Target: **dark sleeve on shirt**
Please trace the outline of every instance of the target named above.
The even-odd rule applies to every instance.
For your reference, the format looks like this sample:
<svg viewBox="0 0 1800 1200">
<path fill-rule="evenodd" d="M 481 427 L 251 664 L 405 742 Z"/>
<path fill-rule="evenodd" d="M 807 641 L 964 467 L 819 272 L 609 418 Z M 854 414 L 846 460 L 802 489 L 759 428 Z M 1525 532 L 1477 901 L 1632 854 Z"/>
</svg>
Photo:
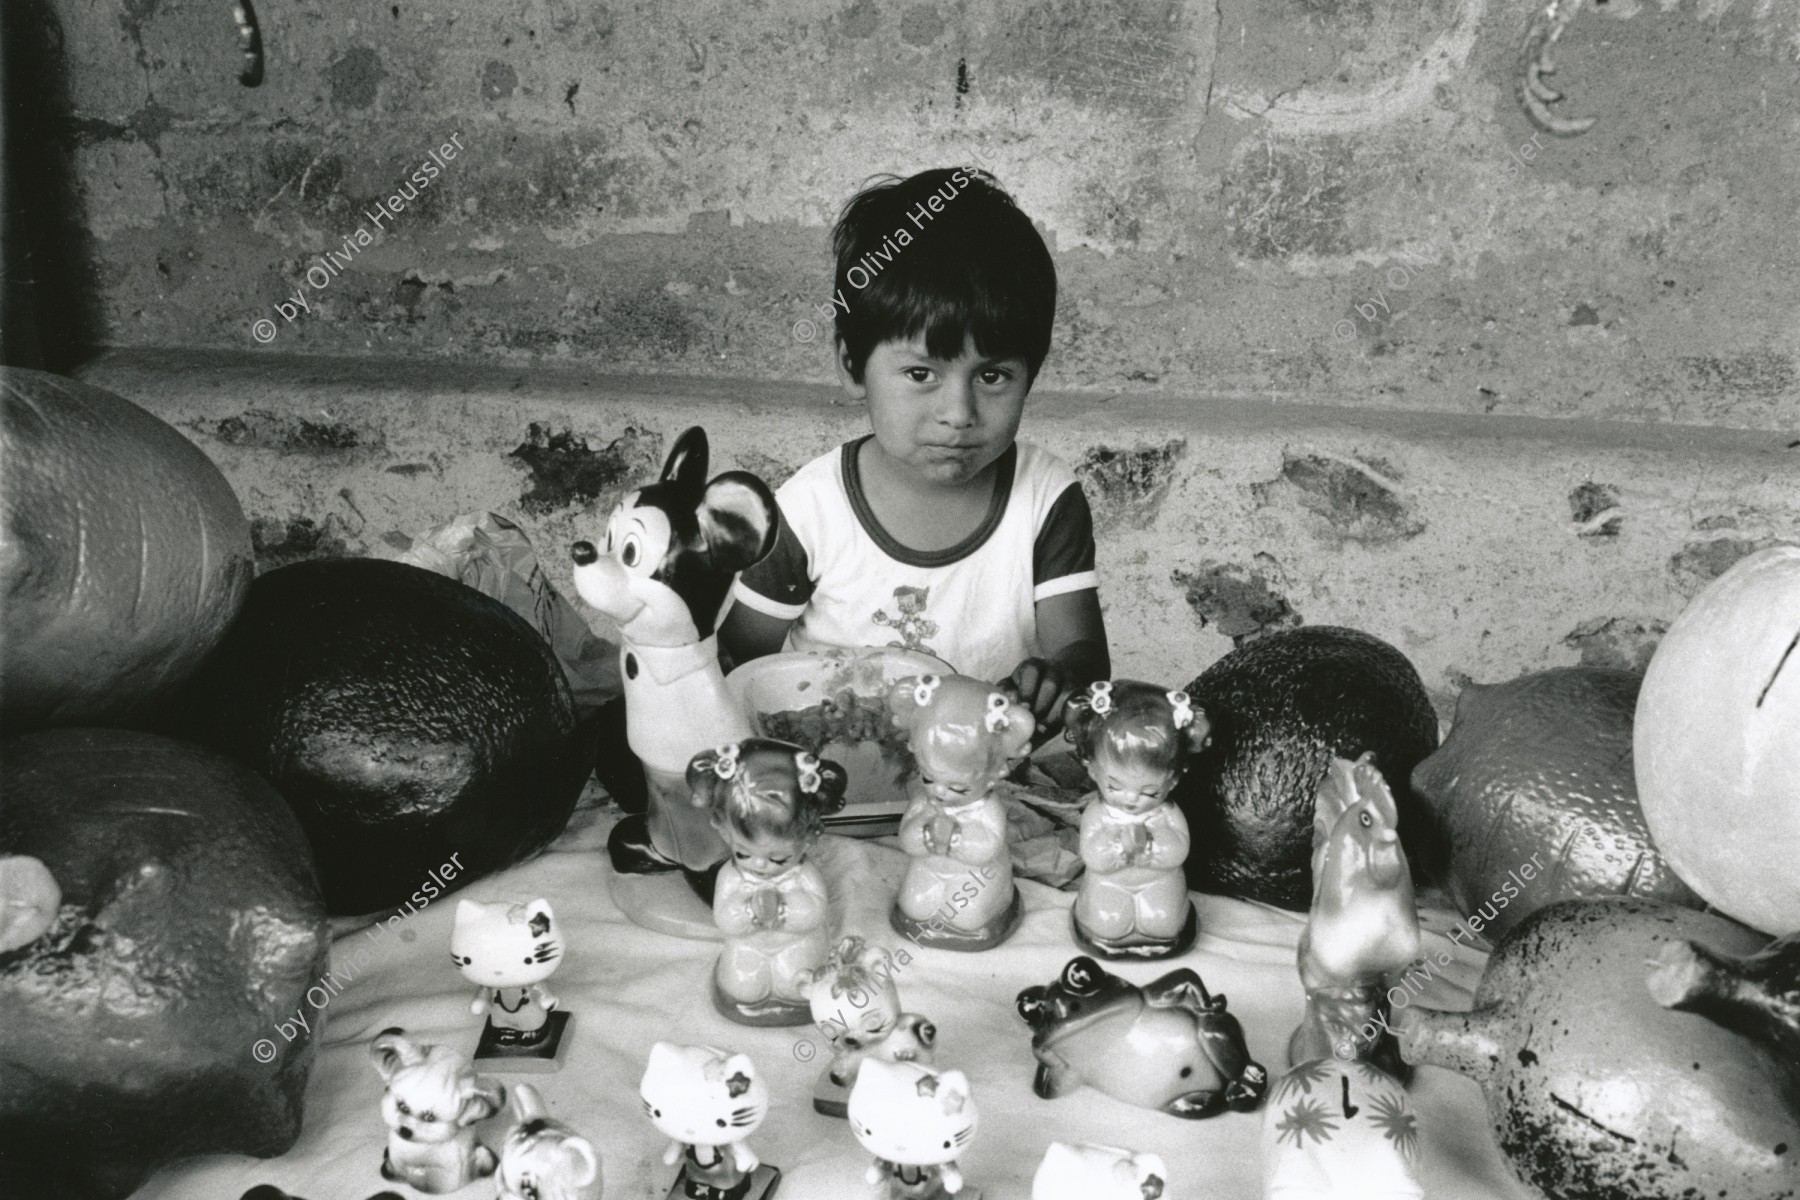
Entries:
<svg viewBox="0 0 1800 1200">
<path fill-rule="evenodd" d="M 1069 484 L 1053 503 L 1035 539 L 1033 558 L 1033 584 L 1037 585 L 1071 576 L 1095 571 L 1096 555 L 1091 511 L 1079 482 Z"/>
<path fill-rule="evenodd" d="M 804 606 L 811 598 L 814 588 L 807 551 L 778 507 L 777 537 L 774 547 L 764 559 L 741 573 L 738 582 L 758 596 L 780 605 Z"/>
</svg>

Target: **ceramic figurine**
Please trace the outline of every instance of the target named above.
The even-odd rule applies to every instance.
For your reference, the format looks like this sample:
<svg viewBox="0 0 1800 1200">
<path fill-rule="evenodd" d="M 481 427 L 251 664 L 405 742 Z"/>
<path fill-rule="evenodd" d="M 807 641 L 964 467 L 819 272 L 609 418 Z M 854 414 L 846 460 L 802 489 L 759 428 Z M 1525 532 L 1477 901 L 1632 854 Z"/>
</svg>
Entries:
<svg viewBox="0 0 1800 1200">
<path fill-rule="evenodd" d="M 694 803 L 703 804 L 732 855 L 719 871 L 713 894 L 713 916 L 726 942 L 713 971 L 713 1001 L 720 1013 L 739 1023 L 763 1026 L 805 1024 L 811 1019 L 806 990 L 811 971 L 825 963 L 834 929 L 824 877 L 806 855 L 822 830 L 824 817 L 844 807 L 846 774 L 837 763 L 821 759 L 790 743 L 751 737 L 695 756 L 686 775 Z"/>
<path fill-rule="evenodd" d="M 1367 1062 L 1325 1057 L 1297 1064 L 1273 1086 L 1264 1112 L 1261 1139 L 1264 1200 L 1421 1200 L 1424 1194 L 1417 1176 L 1420 1157 L 1418 1123 L 1403 1084 Z"/>
<path fill-rule="evenodd" d="M 896 724 L 906 732 L 919 769 L 899 832 L 901 848 L 912 858 L 891 916 L 895 929 L 920 944 L 974 952 L 999 944 L 1015 931 L 1023 915 L 1023 904 L 1013 879 L 1004 808 L 993 792 L 994 787 L 1029 750 L 1036 723 L 1030 710 L 986 683 L 960 675 L 927 675 L 895 683 L 887 699 Z"/>
<path fill-rule="evenodd" d="M 542 898 L 525 903 L 458 901 L 452 938 L 451 957 L 464 976 L 482 989 L 471 1005 L 471 1013 L 487 1017 L 475 1054 L 475 1063 L 489 1069 L 533 1073 L 552 1072 L 560 1066 L 559 1056 L 568 1042 L 571 1016 L 542 984 L 559 966 L 562 950 L 561 939 L 550 904 Z"/>
<path fill-rule="evenodd" d="M 1790 1065 L 1800 1095 L 1800 933 L 1793 933 L 1752 955 L 1741 957 L 1715 953 L 1696 941 L 1672 942 L 1664 946 L 1654 960 L 1647 981 L 1652 998 L 1665 1007 L 1698 1013 L 1763 1044 Z"/>
<path fill-rule="evenodd" d="M 865 1177 L 871 1185 L 884 1185 L 885 1200 L 979 1200 L 980 1189 L 966 1186 L 955 1159 L 968 1148 L 979 1117 L 966 1077 L 958 1070 L 939 1072 L 922 1064 L 871 1059 L 863 1063 L 848 1101 L 848 1118 L 859 1143 L 875 1157 Z"/>
<path fill-rule="evenodd" d="M 510 1099 L 516 1123 L 508 1132 L 500 1150 L 495 1178 L 498 1200 L 603 1200 L 603 1174 L 601 1158 L 595 1145 L 565 1124 L 550 1118 L 540 1095 L 528 1084 L 514 1084 Z"/>
<path fill-rule="evenodd" d="M 1084 956 L 1072 959 L 1053 984 L 1025 989 L 1016 999 L 1019 1013 L 1033 1029 L 1032 1047 L 1039 1064 L 1033 1088 L 1041 1098 L 1063 1097 L 1085 1083 L 1121 1101 L 1191 1119 L 1210 1117 L 1225 1110 L 1250 1111 L 1259 1106 L 1267 1084 L 1266 1070 L 1250 1058 L 1239 1022 L 1226 1011 L 1226 997 L 1208 993 L 1199 975 L 1189 968 L 1178 969 L 1141 988 L 1104 970 L 1097 962 Z"/>
<path fill-rule="evenodd" d="M 1398 815 L 1393 795 L 1367 753 L 1354 763 L 1334 757 L 1317 794 L 1312 867 L 1314 895 L 1308 923 L 1298 946 L 1298 967 L 1307 999 L 1304 1020 L 1291 1037 L 1288 1050 L 1290 1064 L 1331 1056 L 1369 1061 L 1405 1083 L 1411 1071 L 1400 1058 L 1388 1021 L 1391 1010 L 1388 990 L 1421 953 L 1421 938 L 1408 861 L 1397 834 Z"/>
<path fill-rule="evenodd" d="M 369 1048 L 386 1088 L 380 1109 L 390 1132 L 380 1171 L 384 1178 L 403 1182 L 427 1194 L 453 1192 L 495 1171 L 496 1155 L 477 1141 L 473 1125 L 499 1111 L 505 1096 L 501 1085 L 477 1075 L 468 1059 L 448 1046 L 413 1044 L 399 1028 L 390 1028 L 377 1037 Z"/>
<path fill-rule="evenodd" d="M 1173 1200 L 1173 1194 L 1167 1191 L 1168 1171 L 1160 1156 L 1105 1146 L 1051 1142 L 1033 1180 L 1031 1200 Z"/>
<path fill-rule="evenodd" d="M 1204 713 L 1194 707 L 1185 693 L 1128 680 L 1095 682 L 1067 702 L 1065 732 L 1096 787 L 1095 797 L 1085 807 L 1080 828 L 1080 853 L 1086 867 L 1072 911 L 1073 934 L 1080 948 L 1107 958 L 1157 959 L 1182 954 L 1194 944 L 1198 930 L 1197 911 L 1190 899 L 1183 868 L 1190 845 L 1187 819 L 1169 798 L 1189 758 L 1208 742 L 1210 728 Z"/>
<path fill-rule="evenodd" d="M 904 1012 L 893 978 L 894 963 L 888 952 L 865 942 L 861 937 L 848 936 L 835 946 L 826 965 L 812 974 L 807 985 L 812 1018 L 833 1046 L 833 1056 L 815 1086 L 813 1104 L 818 1113 L 841 1118 L 847 1116 L 847 1100 L 863 1062 L 874 1057 L 889 1062 L 915 1062 L 932 1065 L 936 1027 L 920 1014 Z"/>
<path fill-rule="evenodd" d="M 667 1166 L 681 1161 L 683 1167 L 667 1196 L 672 1200 L 762 1200 L 774 1193 L 781 1171 L 763 1162 L 744 1142 L 761 1124 L 769 1107 L 769 1091 L 748 1056 L 713 1047 L 682 1046 L 660 1041 L 654 1045 L 639 1089 L 645 1111 L 659 1132 L 673 1139 L 662 1157 Z"/>
<path fill-rule="evenodd" d="M 608 840 L 614 871 L 633 875 L 685 869 L 703 873 L 724 859 L 727 851 L 702 808 L 691 806 L 685 776 L 690 761 L 701 751 L 752 736 L 749 717 L 727 693 L 718 658 L 716 623 L 735 575 L 765 556 L 775 541 L 777 511 L 772 494 L 761 480 L 745 472 L 726 472 L 707 483 L 708 447 L 703 429 L 684 431 L 670 452 L 659 481 L 627 494 L 610 516 L 602 544 L 578 540 L 571 548 L 577 590 L 584 600 L 619 624 L 628 744 L 643 765 L 649 789 L 648 812 L 621 820 Z"/>
</svg>

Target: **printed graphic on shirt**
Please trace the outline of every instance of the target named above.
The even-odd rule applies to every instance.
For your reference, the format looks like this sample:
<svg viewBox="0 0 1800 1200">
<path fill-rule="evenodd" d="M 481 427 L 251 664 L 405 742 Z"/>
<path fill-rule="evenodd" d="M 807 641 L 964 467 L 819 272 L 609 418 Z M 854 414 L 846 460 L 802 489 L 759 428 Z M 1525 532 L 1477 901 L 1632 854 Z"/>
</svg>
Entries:
<svg viewBox="0 0 1800 1200">
<path fill-rule="evenodd" d="M 892 628 L 902 639 L 888 642 L 889 647 L 923 652 L 937 656 L 938 652 L 924 640 L 936 635 L 939 629 L 938 624 L 925 615 L 930 587 L 898 586 L 892 591 L 898 616 L 889 616 L 883 607 L 876 609 L 871 618 L 876 625 Z"/>
</svg>

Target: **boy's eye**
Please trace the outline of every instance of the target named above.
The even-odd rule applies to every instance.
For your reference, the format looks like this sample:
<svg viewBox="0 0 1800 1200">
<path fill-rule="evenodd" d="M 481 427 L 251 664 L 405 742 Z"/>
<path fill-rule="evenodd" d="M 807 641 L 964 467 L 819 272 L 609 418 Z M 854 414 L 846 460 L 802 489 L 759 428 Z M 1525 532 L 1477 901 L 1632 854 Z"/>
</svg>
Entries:
<svg viewBox="0 0 1800 1200">
<path fill-rule="evenodd" d="M 1013 377 L 1011 372 L 1002 368 L 990 367 L 981 372 L 980 377 L 983 382 L 991 386 L 1000 384 L 1009 380 Z"/>
<path fill-rule="evenodd" d="M 903 374 L 913 382 L 922 384 L 930 381 L 931 373 L 929 368 L 915 366 L 904 369 Z"/>
</svg>

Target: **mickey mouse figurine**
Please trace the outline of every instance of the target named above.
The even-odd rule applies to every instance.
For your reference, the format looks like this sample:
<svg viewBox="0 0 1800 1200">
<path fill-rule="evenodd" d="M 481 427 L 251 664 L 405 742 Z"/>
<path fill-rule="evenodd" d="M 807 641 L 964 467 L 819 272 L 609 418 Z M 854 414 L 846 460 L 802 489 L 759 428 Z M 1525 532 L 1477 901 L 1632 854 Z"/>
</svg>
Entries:
<svg viewBox="0 0 1800 1200">
<path fill-rule="evenodd" d="M 614 870 L 628 875 L 685 869 L 700 874 L 722 861 L 727 852 L 705 809 L 690 804 L 685 774 L 690 761 L 704 749 L 748 738 L 753 731 L 746 713 L 728 696 L 718 658 L 716 623 L 736 574 L 762 559 L 774 545 L 778 514 L 773 495 L 759 478 L 741 471 L 725 472 L 707 483 L 708 447 L 704 431 L 696 426 L 681 434 L 670 453 L 659 481 L 628 494 L 611 514 L 601 545 L 579 540 L 571 548 L 577 590 L 584 600 L 620 626 L 628 746 L 642 762 L 649 789 L 648 814 L 628 816 L 616 825 L 608 843 Z"/>
<path fill-rule="evenodd" d="M 837 763 L 815 757 L 797 745 L 771 739 L 747 738 L 695 756 L 686 774 L 694 803 L 707 806 L 713 826 L 729 846 L 731 857 L 720 869 L 713 896 L 713 914 L 726 943 L 713 972 L 714 1007 L 730 1019 L 748 1025 L 795 1025 L 812 1020 L 806 990 L 812 972 L 828 958 L 833 930 L 824 877 L 806 855 L 822 829 L 824 818 L 845 805 L 846 772 Z"/>
<path fill-rule="evenodd" d="M 901 848 L 912 858 L 890 918 L 895 930 L 920 944 L 975 952 L 1001 943 L 1015 931 L 1024 915 L 1006 842 L 1006 816 L 993 788 L 1029 750 L 1036 724 L 1030 709 L 985 682 L 961 675 L 927 675 L 898 681 L 889 692 L 887 703 L 897 725 L 909 732 L 909 744 L 919 766 L 911 803 L 898 830 Z"/>
<path fill-rule="evenodd" d="M 1210 725 L 1186 694 L 1131 680 L 1098 681 L 1069 699 L 1064 733 L 1098 789 L 1084 811 L 1079 834 L 1080 852 L 1086 867 L 1072 912 L 1074 941 L 1087 952 L 1110 958 L 1158 959 L 1182 954 L 1194 944 L 1198 930 L 1197 911 L 1190 899 L 1183 868 L 1191 844 L 1186 819 L 1170 796 L 1190 756 L 1207 744 Z"/>
</svg>

